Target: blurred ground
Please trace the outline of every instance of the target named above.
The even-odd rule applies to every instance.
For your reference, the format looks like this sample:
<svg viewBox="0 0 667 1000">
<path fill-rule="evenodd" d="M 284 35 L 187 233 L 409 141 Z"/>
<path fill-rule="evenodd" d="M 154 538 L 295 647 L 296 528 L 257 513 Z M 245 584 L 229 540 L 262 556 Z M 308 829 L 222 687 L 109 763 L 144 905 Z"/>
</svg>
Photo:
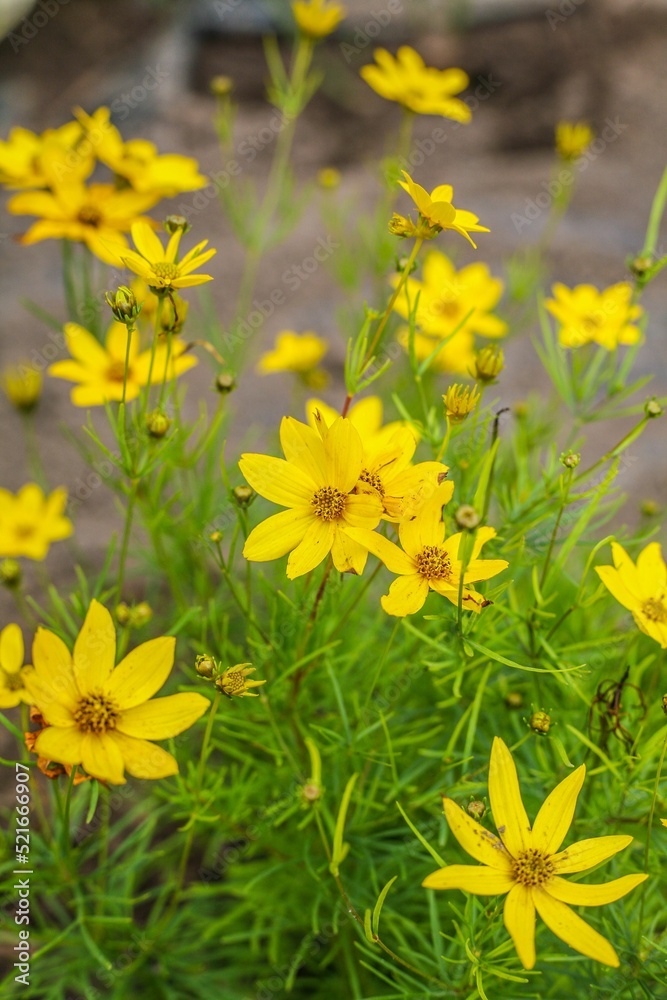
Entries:
<svg viewBox="0 0 667 1000">
<path fill-rule="evenodd" d="M 318 60 L 328 74 L 323 93 L 312 102 L 296 135 L 297 173 L 301 183 L 312 180 L 320 166 L 336 165 L 343 173 L 342 197 L 377 197 L 376 181 L 370 163 L 385 149 L 398 122 L 398 109 L 375 96 L 357 76 L 378 43 L 391 49 L 408 40 L 434 65 L 462 65 L 472 77 L 471 91 L 481 98 L 472 123 L 463 129 L 444 123 L 447 138 L 415 168 L 419 181 L 428 187 L 446 180 L 454 185 L 457 203 L 473 209 L 493 232 L 481 241 L 479 254 L 497 273 L 512 252 L 537 240 L 545 212 L 526 225 L 518 221 L 544 192 L 550 174 L 552 125 L 561 117 L 587 117 L 611 139 L 578 178 L 574 203 L 558 234 L 551 257 L 552 277 L 570 284 L 586 281 L 602 286 L 625 278 L 625 258 L 641 248 L 651 199 L 665 164 L 667 7 L 664 3 L 587 0 L 476 2 L 473 13 L 462 3 L 367 0 L 355 4 L 344 31 L 320 50 Z M 286 3 L 263 5 L 246 0 L 175 5 L 114 0 L 54 0 L 56 13 L 28 39 L 0 46 L 0 135 L 17 123 L 40 131 L 68 119 L 72 105 L 111 104 L 124 136 L 141 135 L 156 141 L 162 150 L 196 155 L 208 174 L 221 169 L 206 81 L 217 72 L 237 80 L 238 140 L 259 136 L 272 112 L 263 99 L 264 66 L 261 44 L 253 32 L 258 11 L 270 10 L 285 19 Z M 25 295 L 61 316 L 60 248 L 54 241 L 19 249 L 10 241 L 25 221 L 1 214 L 0 365 L 42 352 L 50 342 L 47 329 L 20 306 Z M 52 482 L 80 494 L 87 478 L 85 464 L 59 433 L 61 423 L 78 429 L 83 413 L 70 407 L 66 384 L 49 380 L 38 416 L 40 448 Z M 277 308 L 250 343 L 255 358 L 281 328 L 312 329 L 335 336 L 334 317 L 341 293 L 325 267 L 321 267 Z M 218 247 L 211 290 L 223 321 L 230 315 L 241 270 L 240 253 L 215 201 L 199 217 L 194 234 Z M 281 377 L 262 380 L 250 373 L 232 398 L 242 428 L 274 424 L 290 406 L 290 381 Z M 636 446 L 621 485 L 632 495 L 628 520 L 641 497 L 665 498 L 662 425 L 656 423 Z M 303 262 L 326 232 L 315 204 L 283 246 L 262 266 L 256 296 L 261 301 L 283 285 L 284 270 Z M 641 356 L 640 372 L 656 374 L 650 391 L 664 394 L 667 388 L 667 288 L 663 277 L 645 294 L 653 333 Z M 107 490 L 94 488 L 78 508 L 76 539 L 93 558 L 119 523 Z M 526 339 L 507 345 L 508 372 L 497 392 L 503 405 L 547 384 Z M 19 419 L 1 399 L 3 443 L 0 455 L 0 484 L 14 490 L 25 481 L 24 442 Z M 271 141 L 242 162 L 243 172 L 263 183 L 272 152 Z M 204 362 L 188 377 L 190 406 L 210 391 L 211 371 Z M 71 555 L 62 544 L 53 549 L 48 564 L 60 576 L 71 580 Z M 332 401 L 340 402 L 342 340 L 334 351 Z M 441 120 L 419 119 L 416 134 L 426 154 L 429 137 Z M 620 423 L 597 439 L 589 450 L 615 443 L 625 431 Z M 458 30 L 446 29 L 445 11 L 456 11 Z M 160 85 L 148 91 L 141 83 L 151 72 Z M 473 259 L 463 248 L 459 260 Z"/>
</svg>

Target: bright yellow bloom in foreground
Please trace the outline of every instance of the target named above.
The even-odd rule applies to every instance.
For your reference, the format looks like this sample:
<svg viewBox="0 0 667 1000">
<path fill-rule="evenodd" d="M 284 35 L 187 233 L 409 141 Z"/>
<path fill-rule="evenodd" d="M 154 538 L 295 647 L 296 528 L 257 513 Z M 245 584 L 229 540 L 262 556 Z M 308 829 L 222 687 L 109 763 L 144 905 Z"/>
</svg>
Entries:
<svg viewBox="0 0 667 1000">
<path fill-rule="evenodd" d="M 562 159 L 570 161 L 579 158 L 586 150 L 593 140 L 594 132 L 586 122 L 574 122 L 562 121 L 557 124 L 555 132 L 555 142 L 557 153 Z"/>
<path fill-rule="evenodd" d="M 9 401 L 18 409 L 27 412 L 34 408 L 41 396 L 43 384 L 42 373 L 28 362 L 22 364 L 4 369 L 0 377 L 0 385 Z"/>
<path fill-rule="evenodd" d="M 83 180 L 89 176 L 94 166 L 94 157 L 90 148 L 77 148 L 78 142 L 82 137 L 82 129 L 78 122 L 72 121 L 56 129 L 50 129 L 39 135 L 27 129 L 18 127 L 11 130 L 7 141 L 0 141 L 0 182 L 10 188 L 46 188 L 59 181 Z"/>
<path fill-rule="evenodd" d="M 382 607 L 389 614 L 401 617 L 415 613 L 422 608 L 431 589 L 457 605 L 460 581 L 463 567 L 458 555 L 464 534 L 459 532 L 445 540 L 445 527 L 442 517 L 442 508 L 451 498 L 455 484 L 443 482 L 423 505 L 417 518 L 399 523 L 398 531 L 402 549 L 378 533 L 364 529 L 352 529 L 349 534 L 358 542 L 379 558 L 390 571 L 398 576 L 389 589 L 389 593 L 381 598 Z M 491 578 L 508 567 L 505 560 L 486 560 L 478 558 L 483 545 L 497 534 L 492 527 L 482 527 L 477 530 L 464 577 L 462 608 L 479 613 L 489 602 L 481 594 L 469 588 L 467 584 Z"/>
<path fill-rule="evenodd" d="M 611 546 L 614 566 L 603 566 L 595 567 L 600 578 L 615 599 L 631 612 L 639 629 L 659 643 L 662 648 L 667 648 L 667 567 L 662 556 L 660 544 L 655 542 L 649 544 L 640 552 L 635 565 L 620 544 L 612 542 Z"/>
<path fill-rule="evenodd" d="M 470 122 L 472 116 L 470 109 L 464 102 L 454 97 L 468 86 L 469 78 L 463 70 L 455 68 L 443 70 L 426 66 L 421 56 L 410 46 L 402 46 L 395 57 L 383 48 L 376 49 L 374 55 L 377 65 L 366 65 L 360 70 L 360 74 L 373 90 L 385 99 L 393 101 L 418 114 L 440 115 L 462 123 Z"/>
<path fill-rule="evenodd" d="M 70 393 L 73 405 L 84 407 L 119 401 L 123 399 L 123 386 L 126 381 L 125 401 L 129 402 L 138 396 L 141 388 L 148 384 L 151 365 L 151 349 L 140 351 L 139 343 L 140 335 L 136 329 L 131 333 L 127 380 L 124 376 L 128 333 L 125 324 L 113 322 L 108 330 L 104 347 L 89 331 L 77 324 L 69 323 L 64 326 L 65 339 L 72 359 L 56 362 L 49 367 L 48 375 L 77 383 Z M 152 384 L 161 384 L 165 378 L 171 380 L 198 364 L 194 355 L 184 353 L 187 345 L 172 337 L 171 347 L 164 341 L 156 346 L 150 380 Z"/>
<path fill-rule="evenodd" d="M 433 235 L 445 229 L 452 230 L 464 236 L 475 249 L 476 245 L 470 236 L 469 232 L 489 232 L 489 228 L 479 225 L 478 217 L 469 211 L 456 209 L 452 204 L 453 190 L 452 185 L 439 185 L 430 194 L 412 179 L 406 171 L 402 171 L 405 180 L 398 182 L 410 196 L 419 210 L 421 218 Z M 417 233 L 428 239 L 427 233 Z"/>
<path fill-rule="evenodd" d="M 48 725 L 36 738 L 34 750 L 41 757 L 68 766 L 81 765 L 89 775 L 112 784 L 125 784 L 124 771 L 137 778 L 161 778 L 178 773 L 178 765 L 173 756 L 149 741 L 170 739 L 183 732 L 205 713 L 211 703 L 199 693 L 181 693 L 157 699 L 152 697 L 165 683 L 173 667 L 175 640 L 172 636 L 153 639 L 135 648 L 114 668 L 116 649 L 116 633 L 110 612 L 93 599 L 71 654 L 62 640 L 49 630 L 38 628 L 33 645 L 33 669 L 26 671 L 26 684 L 32 700 Z"/>
<path fill-rule="evenodd" d="M 22 702 L 30 704 L 30 697 L 25 687 L 23 666 L 24 662 L 24 644 L 21 629 L 17 624 L 9 624 L 0 631 L 0 709 L 6 709 L 15 707 Z"/>
<path fill-rule="evenodd" d="M 279 558 L 290 551 L 286 574 L 291 580 L 314 569 L 331 553 L 334 565 L 339 572 L 363 573 L 368 550 L 349 536 L 352 527 L 375 528 L 382 514 L 382 505 L 377 495 L 353 494 L 362 469 L 363 449 L 360 437 L 350 420 L 340 417 L 329 427 L 320 418 L 317 430 L 286 416 L 281 423 L 280 438 L 286 460 L 257 454 L 244 454 L 239 463 L 241 471 L 252 488 L 262 496 L 289 509 L 270 517 L 252 530 L 242 552 L 249 561 L 266 561 Z"/>
<path fill-rule="evenodd" d="M 405 421 L 393 421 L 383 425 L 383 402 L 379 396 L 367 396 L 352 404 L 347 413 L 346 417 L 358 431 L 365 449 L 376 450 L 386 446 L 398 430 L 409 427 L 416 440 L 420 439 L 418 433 Z M 331 425 L 339 415 L 338 411 L 320 399 L 312 398 L 306 402 L 306 415 L 309 425 L 315 429 L 319 426 L 316 415 L 318 411 L 327 424 Z"/>
<path fill-rule="evenodd" d="M 504 907 L 504 921 L 524 968 L 531 969 L 535 966 L 535 915 L 536 911 L 555 935 L 579 952 L 604 964 L 618 967 L 620 962 L 611 944 L 565 904 L 597 906 L 617 901 L 648 878 L 646 874 L 628 875 L 605 884 L 594 885 L 567 881 L 562 875 L 585 871 L 608 859 L 631 843 L 631 836 L 607 836 L 580 841 L 563 850 L 559 850 L 572 822 L 578 796 L 584 781 L 586 769 L 584 764 L 573 771 L 549 794 L 539 811 L 532 828 L 522 802 L 516 767 L 509 750 L 502 739 L 495 737 L 491 754 L 488 784 L 493 819 L 500 836 L 496 836 L 474 820 L 450 798 L 443 797 L 444 811 L 451 831 L 465 851 L 482 865 L 450 865 L 428 876 L 422 884 L 431 889 L 457 889 L 477 895 L 508 894 Z"/>
<path fill-rule="evenodd" d="M 0 489 L 0 557 L 25 557 L 40 561 L 46 557 L 51 543 L 67 538 L 73 533 L 73 524 L 64 514 L 67 502 L 67 491 L 62 488 L 56 489 L 47 497 L 37 484 L 27 483 L 15 495 L 4 489 Z"/>
<path fill-rule="evenodd" d="M 214 249 L 204 250 L 209 240 L 202 241 L 186 254 L 181 261 L 177 261 L 178 249 L 183 232 L 180 228 L 170 237 L 166 249 L 148 223 L 141 221 L 131 226 L 131 234 L 137 251 L 128 251 L 120 254 L 120 259 L 124 265 L 144 279 L 152 290 L 158 292 L 167 292 L 177 288 L 185 288 L 199 285 L 214 279 L 209 275 L 195 275 L 191 273 L 197 268 L 202 266 L 218 252 Z"/>
<path fill-rule="evenodd" d="M 575 348 L 591 342 L 596 343 L 610 351 L 622 344 L 627 345 L 637 343 L 641 338 L 641 331 L 633 324 L 643 313 L 642 307 L 632 303 L 633 289 L 629 282 L 620 282 L 600 292 L 593 285 L 583 284 L 571 289 L 557 282 L 552 288 L 553 298 L 546 301 L 546 307 L 560 323 L 559 338 L 560 344 L 567 348 Z"/>
<path fill-rule="evenodd" d="M 320 39 L 332 33 L 347 14 L 345 7 L 329 0 L 293 0 L 291 5 L 293 14 L 300 31 L 305 35 L 314 39 Z"/>
<path fill-rule="evenodd" d="M 292 372 L 303 376 L 307 376 L 319 371 L 318 366 L 328 349 L 328 342 L 311 331 L 306 331 L 301 334 L 291 330 L 285 330 L 277 333 L 273 349 L 261 355 L 257 365 L 257 371 L 262 375 L 279 372 Z"/>
<path fill-rule="evenodd" d="M 17 215 L 28 214 L 42 217 L 20 238 L 20 244 L 29 245 L 47 239 L 53 238 L 85 243 L 91 251 L 105 263 L 118 264 L 118 251 L 128 245 L 124 235 L 142 214 L 155 203 L 152 197 L 129 190 L 117 190 L 113 184 L 93 184 L 87 187 L 82 183 L 68 178 L 67 183 L 55 184 L 51 191 L 22 192 L 9 199 L 7 207 L 10 212 Z"/>
</svg>

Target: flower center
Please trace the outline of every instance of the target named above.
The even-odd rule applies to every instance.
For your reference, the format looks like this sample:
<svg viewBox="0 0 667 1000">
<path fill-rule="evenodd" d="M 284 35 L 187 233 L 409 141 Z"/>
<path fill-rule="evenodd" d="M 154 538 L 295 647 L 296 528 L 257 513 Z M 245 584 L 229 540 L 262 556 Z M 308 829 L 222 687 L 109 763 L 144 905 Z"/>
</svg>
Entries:
<svg viewBox="0 0 667 1000">
<path fill-rule="evenodd" d="M 380 476 L 376 473 L 374 473 L 366 469 L 363 469 L 359 477 L 360 481 L 367 483 L 371 486 L 382 496 L 384 496 L 385 492 Z"/>
<path fill-rule="evenodd" d="M 158 262 L 152 265 L 153 273 L 159 278 L 165 280 L 172 280 L 179 277 L 179 269 L 176 264 L 169 262 Z"/>
<path fill-rule="evenodd" d="M 14 672 L 4 671 L 0 671 L 0 675 L 2 679 L 2 684 L 6 690 L 12 691 L 16 691 L 20 690 L 24 687 L 21 675 L 21 670 Z"/>
<path fill-rule="evenodd" d="M 643 604 L 642 610 L 646 618 L 653 622 L 663 624 L 667 623 L 667 609 L 663 598 L 651 598 Z"/>
<path fill-rule="evenodd" d="M 453 318 L 457 316 L 460 310 L 457 302 L 452 300 L 445 300 L 441 299 L 433 304 L 433 311 L 440 316 L 448 318 Z"/>
<path fill-rule="evenodd" d="M 77 218 L 82 224 L 94 227 L 98 227 L 102 221 L 102 216 L 99 210 L 93 206 L 84 206 L 79 212 Z"/>
<path fill-rule="evenodd" d="M 549 881 L 554 873 L 554 866 L 551 860 L 541 852 L 533 848 L 520 853 L 518 857 L 513 860 L 512 873 L 515 880 L 526 886 L 537 886 Z"/>
<path fill-rule="evenodd" d="M 82 697 L 74 714 L 75 721 L 81 731 L 88 733 L 104 733 L 115 728 L 120 715 L 118 707 L 114 701 L 101 691 L 97 691 L 86 695 Z"/>
<path fill-rule="evenodd" d="M 581 323 L 585 332 L 594 332 L 598 330 L 602 323 L 601 317 L 590 314 L 583 317 Z"/>
<path fill-rule="evenodd" d="M 418 572 L 424 577 L 428 579 L 447 579 L 451 577 L 452 571 L 452 566 L 450 556 L 439 546 L 425 546 L 416 558 Z"/>
<path fill-rule="evenodd" d="M 124 361 L 118 360 L 113 360 L 110 364 L 107 370 L 106 376 L 109 381 L 118 382 L 122 383 L 124 381 L 125 371 L 125 365 Z M 130 371 L 128 368 L 128 380 L 130 376 Z"/>
<path fill-rule="evenodd" d="M 345 503 L 346 495 L 335 488 L 326 486 L 320 489 L 314 494 L 311 500 L 311 504 L 315 509 L 315 515 L 325 521 L 329 521 L 337 519 L 342 515 L 345 507 Z"/>
<path fill-rule="evenodd" d="M 22 540 L 26 540 L 33 537 L 36 531 L 36 526 L 33 524 L 17 524 L 14 528 L 14 532 L 15 538 Z"/>
</svg>

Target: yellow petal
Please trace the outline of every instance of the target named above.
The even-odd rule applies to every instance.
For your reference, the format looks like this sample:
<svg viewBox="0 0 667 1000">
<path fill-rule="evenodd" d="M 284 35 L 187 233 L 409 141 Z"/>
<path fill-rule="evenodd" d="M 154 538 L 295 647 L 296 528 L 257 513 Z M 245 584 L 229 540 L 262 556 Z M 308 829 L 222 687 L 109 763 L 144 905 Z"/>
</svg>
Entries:
<svg viewBox="0 0 667 1000">
<path fill-rule="evenodd" d="M 112 618 L 108 610 L 93 598 L 80 632 L 75 642 L 73 655 L 74 673 L 79 689 L 82 693 L 103 688 L 108 680 L 114 666 L 116 646 L 116 634 Z"/>
<path fill-rule="evenodd" d="M 17 673 L 23 665 L 24 661 L 24 645 L 22 633 L 20 627 L 13 623 L 6 626 L 0 633 L 0 667 L 9 673 Z"/>
<path fill-rule="evenodd" d="M 547 893 L 561 902 L 573 905 L 594 906 L 604 905 L 618 900 L 647 879 L 648 875 L 644 873 L 638 873 L 625 876 L 607 883 L 595 885 L 569 881 L 556 876 L 551 879 L 544 887 Z"/>
<path fill-rule="evenodd" d="M 543 803 L 538 813 L 533 826 L 533 846 L 546 854 L 553 855 L 558 851 L 571 825 L 579 793 L 583 784 L 586 772 L 586 765 L 581 765 L 556 786 Z"/>
<path fill-rule="evenodd" d="M 476 895 L 497 895 L 509 892 L 515 884 L 510 875 L 497 869 L 484 866 L 461 865 L 455 864 L 441 869 L 431 874 L 422 882 L 422 886 L 433 889 L 458 889 Z"/>
<path fill-rule="evenodd" d="M 555 898 L 541 888 L 534 888 L 532 892 L 533 900 L 538 913 L 554 934 L 575 950 L 599 962 L 617 968 L 621 964 L 615 951 L 610 943 L 566 905 Z"/>
<path fill-rule="evenodd" d="M 144 221 L 138 221 L 133 224 L 131 228 L 131 233 L 133 241 L 138 251 L 144 258 L 152 263 L 165 260 L 164 249 L 160 241 L 153 231 L 150 225 Z"/>
<path fill-rule="evenodd" d="M 552 861 L 558 874 L 572 873 L 584 871 L 608 859 L 631 844 L 633 838 L 628 835 L 619 835 L 587 839 L 574 844 L 552 857 Z"/>
<path fill-rule="evenodd" d="M 155 695 L 167 680 L 173 665 L 176 639 L 172 637 L 160 637 L 141 644 L 125 656 L 112 673 L 107 685 L 107 691 L 122 711 L 144 703 Z"/>
<path fill-rule="evenodd" d="M 443 808 L 450 829 L 462 848 L 472 857 L 484 865 L 499 871 L 506 875 L 511 871 L 511 863 L 510 858 L 501 840 L 494 834 L 473 819 L 457 804 L 450 798 L 443 796 Z"/>
<path fill-rule="evenodd" d="M 117 731 L 126 735 L 151 740 L 172 738 L 188 728 L 202 716 L 210 706 L 209 700 L 196 692 L 176 694 L 161 698 L 154 699 L 124 711 L 117 724 Z"/>
<path fill-rule="evenodd" d="M 40 626 L 35 635 L 32 648 L 32 664 L 44 689 L 44 697 L 59 701 L 73 711 L 80 696 L 74 673 L 71 653 L 63 641 L 54 633 Z"/>
<path fill-rule="evenodd" d="M 363 448 L 360 436 L 350 420 L 339 416 L 330 428 L 324 428 L 325 432 L 323 438 L 327 475 L 327 483 L 344 493 L 349 493 L 356 484 L 362 469 Z"/>
<path fill-rule="evenodd" d="M 334 526 L 332 522 L 323 521 L 315 516 L 311 521 L 308 528 L 299 544 L 294 548 L 289 557 L 286 572 L 289 579 L 294 579 L 309 572 L 321 563 L 329 553 L 333 544 L 334 536 Z"/>
<path fill-rule="evenodd" d="M 346 528 L 347 534 L 379 559 L 393 573 L 399 575 L 413 575 L 416 570 L 416 563 L 394 543 L 377 532 L 362 528 Z"/>
<path fill-rule="evenodd" d="M 57 726 L 63 728 L 69 728 L 75 726 L 74 713 L 76 706 L 76 701 L 64 703 L 62 698 L 49 681 L 44 681 L 33 668 L 26 668 L 23 673 L 23 684 L 30 696 L 30 701 L 37 707 L 47 723 L 51 726 Z"/>
<path fill-rule="evenodd" d="M 413 520 L 402 522 L 399 526 L 399 536 L 403 547 L 409 556 L 416 556 L 425 546 L 442 545 L 445 537 L 445 528 L 443 518 L 443 507 L 451 498 L 454 487 L 453 482 L 444 482 L 435 488 L 432 495 L 423 503 L 418 514 Z"/>
<path fill-rule="evenodd" d="M 347 525 L 357 528 L 371 529 L 376 527 L 380 520 L 383 510 L 381 501 L 375 494 L 368 494 L 350 495 L 346 496 L 343 518 Z"/>
<path fill-rule="evenodd" d="M 391 584 L 388 594 L 381 597 L 381 604 L 384 610 L 389 614 L 401 617 L 415 613 L 421 609 L 426 600 L 429 590 L 428 581 L 418 573 L 399 577 Z"/>
<path fill-rule="evenodd" d="M 125 784 L 123 759 L 118 745 L 112 733 L 87 733 L 83 735 L 81 757 L 82 764 L 87 773 L 94 777 L 112 784 Z"/>
<path fill-rule="evenodd" d="M 535 945 L 535 908 L 532 896 L 531 890 L 524 885 L 516 884 L 509 893 L 505 901 L 503 914 L 504 924 L 511 937 L 520 960 L 525 969 L 533 969 L 536 960 Z"/>
<path fill-rule="evenodd" d="M 530 824 L 522 801 L 515 763 L 507 746 L 499 737 L 494 737 L 490 761 L 488 784 L 489 796 L 494 822 L 499 834 L 508 850 L 514 857 L 531 846 Z"/>
<path fill-rule="evenodd" d="M 167 777 L 178 773 L 178 764 L 172 755 L 154 743 L 128 736 L 116 731 L 113 736 L 114 740 L 120 751 L 127 773 L 136 778 L 143 779 L 157 779 Z"/>
<path fill-rule="evenodd" d="M 82 760 L 82 753 L 83 733 L 77 728 L 62 729 L 52 725 L 38 734 L 35 744 L 35 752 L 49 761 L 70 765 L 80 764 Z"/>
<path fill-rule="evenodd" d="M 509 563 L 504 560 L 474 560 L 469 563 L 466 569 L 465 576 L 465 583 L 471 583 L 489 579 L 508 568 Z"/>
<path fill-rule="evenodd" d="M 246 453 L 241 456 L 239 467 L 247 481 L 258 494 L 279 505 L 292 508 L 309 504 L 317 487 L 313 480 L 297 466 L 281 459 L 265 455 Z"/>
<path fill-rule="evenodd" d="M 595 569 L 603 583 L 615 599 L 624 607 L 632 611 L 640 610 L 641 606 L 641 600 L 628 590 L 621 575 L 614 567 L 608 566 L 596 566 Z"/>
<path fill-rule="evenodd" d="M 338 572 L 350 572 L 357 575 L 361 575 L 366 565 L 368 550 L 358 542 L 348 536 L 347 531 L 339 526 L 335 527 L 331 553 L 334 565 Z"/>
<path fill-rule="evenodd" d="M 642 585 L 649 595 L 664 589 L 667 582 L 667 567 L 662 557 L 660 543 L 652 542 L 644 548 L 637 558 L 636 569 Z"/>
<path fill-rule="evenodd" d="M 285 457 L 289 463 L 296 466 L 312 480 L 318 488 L 328 485 L 326 465 L 323 441 L 318 433 L 310 427 L 290 417 L 283 417 L 280 428 L 280 439 Z"/>
<path fill-rule="evenodd" d="M 311 507 L 283 511 L 270 517 L 255 527 L 247 538 L 243 551 L 244 557 L 251 561 L 268 561 L 281 557 L 296 547 L 301 542 L 315 516 Z"/>
</svg>

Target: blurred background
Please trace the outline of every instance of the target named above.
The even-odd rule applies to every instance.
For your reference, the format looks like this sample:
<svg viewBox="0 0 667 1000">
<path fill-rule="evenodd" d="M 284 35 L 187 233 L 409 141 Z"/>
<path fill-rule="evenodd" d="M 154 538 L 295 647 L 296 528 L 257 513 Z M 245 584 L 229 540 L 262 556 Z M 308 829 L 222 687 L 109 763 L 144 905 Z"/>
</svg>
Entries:
<svg viewBox="0 0 667 1000">
<path fill-rule="evenodd" d="M 491 230 L 475 253 L 456 238 L 438 240 L 438 248 L 448 253 L 455 241 L 458 264 L 479 258 L 502 276 L 516 253 L 537 243 L 546 215 L 528 208 L 547 187 L 553 162 L 553 130 L 558 119 L 585 119 L 610 138 L 577 177 L 573 203 L 558 232 L 548 258 L 549 280 L 604 286 L 627 278 L 626 259 L 641 249 L 651 200 L 666 162 L 667 112 L 667 0 L 345 0 L 349 18 L 317 49 L 316 64 L 324 73 L 324 84 L 305 112 L 296 134 L 295 167 L 299 186 L 313 183 L 320 168 L 334 166 L 342 173 L 341 202 L 368 204 L 379 197 L 377 161 L 389 151 L 399 123 L 399 108 L 377 96 L 359 77 L 359 68 L 372 60 L 373 48 L 412 44 L 431 66 L 460 66 L 469 73 L 474 121 L 465 127 L 434 117 L 417 118 L 414 142 L 425 154 L 412 173 L 426 187 L 452 182 L 458 204 L 474 211 Z M 213 123 L 215 106 L 208 83 L 216 73 L 233 77 L 239 109 L 235 132 L 242 173 L 263 185 L 272 156 L 262 35 L 273 32 L 287 48 L 294 27 L 287 0 L 152 0 L 0 0 L 0 24 L 9 34 L 0 47 L 0 137 L 17 124 L 40 132 L 70 119 L 72 107 L 109 105 L 125 139 L 140 136 L 153 140 L 161 151 L 195 155 L 203 172 L 217 177 L 224 168 Z M 335 320 L 343 295 L 325 261 L 292 293 L 284 283 L 285 270 L 301 264 L 328 235 L 316 196 L 284 243 L 264 260 L 254 297 L 260 301 L 281 287 L 285 298 L 250 341 L 248 372 L 230 401 L 244 434 L 251 437 L 293 409 L 291 376 L 258 377 L 253 364 L 280 329 L 311 330 L 332 338 L 327 399 L 341 405 L 344 344 Z M 0 366 L 30 358 L 51 343 L 48 329 L 20 303 L 26 297 L 62 317 L 61 248 L 56 240 L 19 248 L 12 240 L 30 221 L 1 213 Z M 48 379 L 37 416 L 39 447 L 53 486 L 63 485 L 78 499 L 77 544 L 95 557 L 119 522 L 110 491 L 92 487 L 83 458 L 62 438 L 60 427 L 80 428 L 85 411 L 72 408 L 66 383 Z M 223 323 L 233 312 L 243 257 L 215 198 L 195 219 L 194 238 L 208 238 L 219 251 L 209 267 L 216 280 L 208 288 Z M 664 460 L 656 461 L 664 435 L 660 424 L 635 445 L 618 483 L 631 496 L 623 516 L 632 524 L 643 498 L 664 499 Z M 647 290 L 644 301 L 650 312 L 649 341 L 640 355 L 639 373 L 656 375 L 647 393 L 664 394 L 667 386 L 667 285 L 663 274 Z M 506 344 L 507 369 L 496 391 L 500 405 L 510 406 L 549 384 L 524 336 Z M 0 485 L 15 491 L 27 478 L 21 420 L 1 398 Z M 190 410 L 210 394 L 214 373 L 205 360 L 187 376 Z M 595 432 L 585 455 L 592 460 L 624 434 L 623 422 Z M 49 557 L 49 568 L 71 579 L 71 553 L 56 544 Z M 443 128 L 447 137 L 429 154 L 429 138 L 435 128 Z M 172 212 L 195 195 L 173 199 Z"/>
</svg>

